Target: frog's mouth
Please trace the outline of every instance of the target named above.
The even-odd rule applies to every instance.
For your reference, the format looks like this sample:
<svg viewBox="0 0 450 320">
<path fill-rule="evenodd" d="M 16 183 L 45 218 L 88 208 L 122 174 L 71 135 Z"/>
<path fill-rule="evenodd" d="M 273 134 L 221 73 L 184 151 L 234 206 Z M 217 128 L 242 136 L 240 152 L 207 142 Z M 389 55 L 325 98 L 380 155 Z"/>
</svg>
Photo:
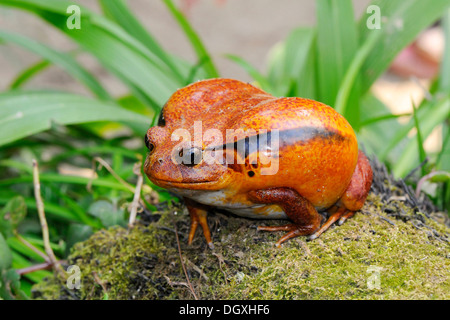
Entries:
<svg viewBox="0 0 450 320">
<path fill-rule="evenodd" d="M 230 176 L 224 176 L 217 180 L 192 181 L 189 182 L 185 181 L 172 181 L 161 179 L 159 179 L 149 176 L 149 178 L 152 182 L 161 187 L 166 188 L 188 189 L 197 190 L 218 190 L 222 189 L 226 187 L 230 184 L 231 180 Z"/>
</svg>

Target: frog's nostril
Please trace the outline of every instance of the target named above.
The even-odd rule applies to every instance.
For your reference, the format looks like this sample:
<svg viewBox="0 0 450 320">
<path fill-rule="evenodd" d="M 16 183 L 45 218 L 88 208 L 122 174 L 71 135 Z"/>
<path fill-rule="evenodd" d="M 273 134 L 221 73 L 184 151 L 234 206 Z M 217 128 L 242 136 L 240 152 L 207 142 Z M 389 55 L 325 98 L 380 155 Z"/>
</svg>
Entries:
<svg viewBox="0 0 450 320">
<path fill-rule="evenodd" d="M 161 165 L 163 162 L 164 162 L 162 158 L 159 158 L 158 161 Z"/>
</svg>

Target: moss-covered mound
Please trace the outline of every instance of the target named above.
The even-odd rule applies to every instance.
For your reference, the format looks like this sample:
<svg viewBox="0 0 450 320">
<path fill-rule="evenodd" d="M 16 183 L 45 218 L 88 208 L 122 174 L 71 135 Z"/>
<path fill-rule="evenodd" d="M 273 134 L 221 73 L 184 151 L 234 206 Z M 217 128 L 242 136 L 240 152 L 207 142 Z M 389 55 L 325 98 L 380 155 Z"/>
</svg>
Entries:
<svg viewBox="0 0 450 320">
<path fill-rule="evenodd" d="M 69 289 L 54 278 L 48 280 L 34 287 L 35 298 L 48 299 L 177 299 L 319 299 L 450 299 L 450 283 L 449 279 L 450 259 L 449 228 L 409 207 L 401 197 L 393 197 L 386 202 L 372 192 L 362 211 L 342 225 L 333 227 L 316 240 L 309 242 L 302 238 L 291 239 L 278 248 L 273 245 L 282 233 L 256 231 L 256 225 L 282 223 L 286 221 L 258 221 L 240 218 L 219 213 L 211 214 L 209 218 L 215 249 L 211 250 L 207 247 L 200 230 L 191 246 L 186 245 L 189 217 L 182 207 L 175 207 L 161 213 L 161 219 L 146 226 L 141 225 L 130 230 L 115 228 L 98 232 L 85 242 L 76 245 L 67 263 L 77 265 L 81 272 L 81 290 Z M 175 234 L 177 230 L 179 236 L 180 250 Z M 183 269 L 180 256 L 186 269 L 187 277 Z"/>
</svg>

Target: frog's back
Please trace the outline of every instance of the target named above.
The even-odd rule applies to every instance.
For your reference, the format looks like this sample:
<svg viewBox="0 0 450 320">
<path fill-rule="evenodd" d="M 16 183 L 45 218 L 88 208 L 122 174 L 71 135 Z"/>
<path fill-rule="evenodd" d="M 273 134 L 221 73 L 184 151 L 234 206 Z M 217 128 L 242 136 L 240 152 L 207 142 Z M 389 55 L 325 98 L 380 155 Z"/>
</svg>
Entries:
<svg viewBox="0 0 450 320">
<path fill-rule="evenodd" d="M 270 165 L 258 164 L 258 168 L 252 168 L 252 177 L 246 177 L 245 189 L 250 190 L 264 189 L 272 187 L 289 187 L 294 189 L 301 195 L 308 200 L 319 210 L 326 209 L 335 203 L 343 194 L 350 181 L 356 165 L 358 154 L 358 148 L 355 134 L 349 123 L 338 113 L 330 107 L 316 101 L 299 98 L 279 98 L 256 106 L 240 117 L 240 121 L 235 121 L 234 127 L 243 129 L 254 128 L 263 129 L 272 132 L 271 137 L 278 137 L 278 156 L 271 159 Z M 261 168 L 270 166 L 274 169 L 274 171 L 267 170 L 265 175 L 261 175 Z"/>
<path fill-rule="evenodd" d="M 227 137 L 227 130 L 234 131 L 233 142 L 245 139 L 249 134 L 260 136 L 262 132 L 268 132 L 272 138 L 278 137 L 279 147 L 278 155 L 269 163 L 276 166 L 272 174 L 262 174 L 262 170 L 267 164 L 248 165 L 248 161 L 242 166 L 230 166 L 242 176 L 239 180 L 239 185 L 230 184 L 230 190 L 209 196 L 204 193 L 196 199 L 198 202 L 226 207 L 240 207 L 246 216 L 280 217 L 280 210 L 273 206 L 269 206 L 244 209 L 248 204 L 246 197 L 247 191 L 277 187 L 289 187 L 296 190 L 300 195 L 307 199 L 319 210 L 328 208 L 336 202 L 342 195 L 349 183 L 356 165 L 358 154 L 358 148 L 355 134 L 349 123 L 332 108 L 314 100 L 299 98 L 277 98 L 249 84 L 231 79 L 211 79 L 192 84 L 177 91 L 169 100 L 163 110 L 169 131 L 176 127 L 193 128 L 194 121 L 200 121 L 203 131 L 212 128 L 221 131 L 223 137 Z M 209 198 L 221 199 L 210 203 Z"/>
</svg>

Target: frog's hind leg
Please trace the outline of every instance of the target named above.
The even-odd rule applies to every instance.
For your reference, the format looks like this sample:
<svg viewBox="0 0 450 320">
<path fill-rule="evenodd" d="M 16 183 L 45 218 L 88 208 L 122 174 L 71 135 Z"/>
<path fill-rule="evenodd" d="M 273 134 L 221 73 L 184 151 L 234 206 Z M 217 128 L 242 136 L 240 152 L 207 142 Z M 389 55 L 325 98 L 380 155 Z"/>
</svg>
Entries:
<svg viewBox="0 0 450 320">
<path fill-rule="evenodd" d="M 308 238 L 310 240 L 316 239 L 318 237 L 324 232 L 334 223 L 339 220 L 338 224 L 341 225 L 348 219 L 354 215 L 356 211 L 360 210 L 363 206 L 369 192 L 372 183 L 373 173 L 369 161 L 362 151 L 359 151 L 357 164 L 348 187 L 337 204 L 328 210 L 329 218 L 321 228 Z"/>
<path fill-rule="evenodd" d="M 282 226 L 266 227 L 258 227 L 258 230 L 273 231 L 287 231 L 287 233 L 277 241 L 276 245 L 279 246 L 285 241 L 294 237 L 311 234 L 320 227 L 321 220 L 322 220 L 321 216 L 310 202 L 301 196 L 294 190 L 290 188 L 271 188 L 267 189 L 252 191 L 249 194 L 250 199 L 258 203 L 271 204 L 276 204 L 280 206 L 293 223 Z"/>
</svg>

